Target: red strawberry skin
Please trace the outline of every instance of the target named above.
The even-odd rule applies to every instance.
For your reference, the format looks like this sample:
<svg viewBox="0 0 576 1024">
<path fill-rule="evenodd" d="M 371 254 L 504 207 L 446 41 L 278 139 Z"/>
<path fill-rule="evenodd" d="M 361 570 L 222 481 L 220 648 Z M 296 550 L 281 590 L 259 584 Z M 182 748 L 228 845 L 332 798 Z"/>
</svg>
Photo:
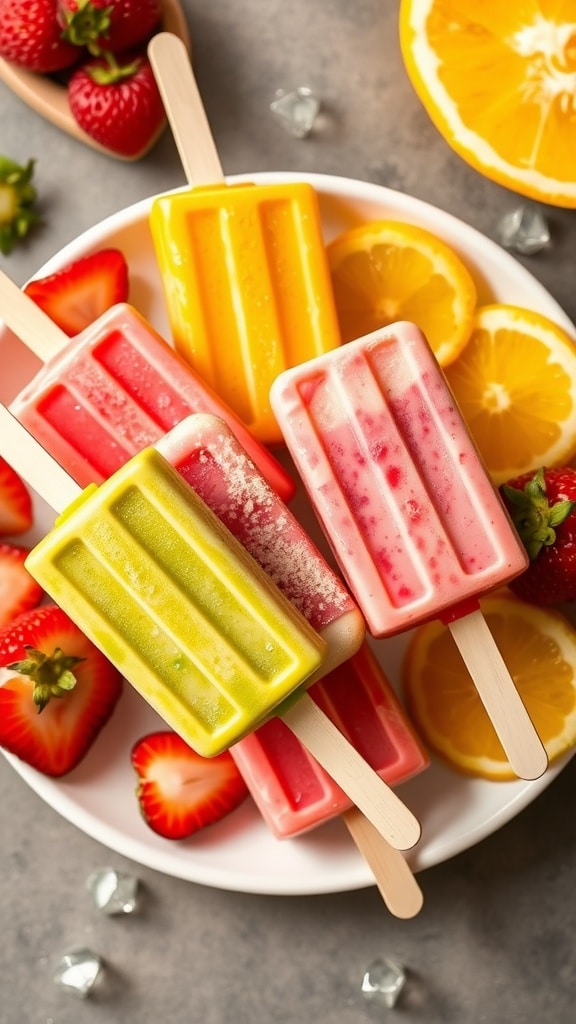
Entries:
<svg viewBox="0 0 576 1024">
<path fill-rule="evenodd" d="M 119 80 L 100 84 L 94 79 L 93 74 L 108 66 L 104 58 L 88 61 L 73 73 L 68 84 L 68 95 L 71 111 L 80 127 L 92 138 L 101 145 L 121 156 L 132 159 L 144 153 L 154 142 L 165 122 L 165 113 L 161 97 L 148 58 L 140 55 L 130 62 L 135 65 L 135 72 Z"/>
<path fill-rule="evenodd" d="M 62 610 L 52 604 L 22 614 L 9 626 L 0 631 L 0 746 L 44 774 L 58 778 L 74 769 L 86 754 L 112 713 L 122 692 L 123 680 L 117 671 L 80 631 Z M 61 697 L 52 697 L 41 712 L 33 702 L 33 684 L 29 678 L 5 667 L 27 657 L 26 644 L 50 656 L 56 648 L 84 660 L 75 666 L 76 686 Z"/>
<path fill-rule="evenodd" d="M 25 532 L 31 527 L 33 515 L 31 497 L 24 483 L 14 469 L 0 456 L 0 536 L 15 536 Z"/>
<path fill-rule="evenodd" d="M 111 248 L 98 251 L 82 258 L 46 277 L 29 282 L 24 290 L 68 336 L 74 336 L 86 328 L 114 304 L 127 302 L 129 293 L 129 275 L 127 262 L 119 250 Z"/>
<path fill-rule="evenodd" d="M 241 804 L 248 796 L 247 787 L 230 754 L 226 752 L 209 759 L 200 756 L 178 735 L 170 731 L 157 731 L 138 740 L 132 749 L 131 760 L 138 777 L 137 795 L 142 816 L 151 829 L 165 838 L 174 840 L 186 838 L 204 827 L 220 820 Z"/>
<path fill-rule="evenodd" d="M 35 72 L 54 72 L 73 65 L 81 54 L 79 49 L 61 38 L 61 29 L 57 21 L 57 0 L 0 0 L 0 56 L 13 63 Z"/>
<path fill-rule="evenodd" d="M 70 19 L 74 18 L 80 8 L 84 23 L 86 22 L 86 9 L 91 7 L 95 11 L 106 10 L 109 18 L 109 26 L 105 34 L 100 36 L 96 35 L 84 41 L 101 49 L 110 50 L 116 53 L 134 47 L 148 38 L 161 21 L 161 6 L 158 0 L 91 0 L 87 3 L 82 0 L 57 0 L 58 20 L 60 25 L 65 28 Z"/>
<path fill-rule="evenodd" d="M 29 553 L 29 549 L 0 542 L 0 628 L 8 625 L 22 613 L 37 606 L 44 596 L 43 590 L 26 569 L 24 563 L 26 558 Z"/>
<path fill-rule="evenodd" d="M 576 600 L 576 507 L 564 520 L 554 527 L 555 540 L 548 546 L 544 544 L 531 560 L 527 570 L 509 584 L 510 589 L 526 600 L 541 605 L 552 605 Z M 545 491 L 548 504 L 552 507 L 566 501 L 576 501 L 576 469 L 570 467 L 544 468 Z M 510 487 L 521 491 L 534 477 L 534 473 L 528 473 L 507 482 L 501 489 L 502 496 L 520 534 L 523 538 L 522 523 L 517 518 L 517 510 L 505 490 Z"/>
</svg>

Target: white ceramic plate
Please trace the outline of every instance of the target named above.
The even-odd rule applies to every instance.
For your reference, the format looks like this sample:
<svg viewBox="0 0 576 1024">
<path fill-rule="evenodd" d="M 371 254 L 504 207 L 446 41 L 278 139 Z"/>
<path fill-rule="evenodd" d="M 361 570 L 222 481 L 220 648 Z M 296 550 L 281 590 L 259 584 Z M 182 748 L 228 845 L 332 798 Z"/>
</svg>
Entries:
<svg viewBox="0 0 576 1024">
<path fill-rule="evenodd" d="M 141 864 L 201 884 L 250 893 L 305 894 L 352 890 L 374 884 L 371 874 L 340 820 L 296 840 L 276 841 L 267 830 L 250 801 L 223 821 L 186 841 L 171 842 L 158 837 L 142 822 L 134 794 L 135 778 L 129 760 L 130 747 L 137 738 L 162 723 L 128 684 L 115 714 L 80 767 L 61 781 L 52 781 L 10 757 L 9 761 L 30 787 L 56 811 L 101 843 Z M 529 307 L 551 317 L 571 333 L 576 331 L 551 296 L 516 260 L 478 232 L 453 217 L 413 198 L 367 183 L 320 175 L 297 175 L 310 181 L 319 192 L 326 240 L 363 221 L 386 217 L 417 223 L 440 236 L 461 254 L 476 279 L 480 301 L 504 301 Z M 435 762 L 426 772 L 397 790 L 422 823 L 422 840 L 408 858 L 416 871 L 445 861 L 500 828 L 542 792 L 562 768 L 565 760 L 536 782 L 493 783 L 464 777 Z M 149 202 L 144 200 L 87 231 L 41 268 L 35 276 L 47 274 L 88 252 L 110 245 L 122 249 L 129 263 L 131 276 L 131 300 L 166 337 L 167 325 L 147 221 Z M 6 331 L 0 342 L 1 377 L 0 394 L 4 401 L 12 399 L 40 364 Z M 397 681 L 405 639 L 396 638 L 373 645 L 393 682 Z M 33 540 L 42 535 L 54 519 L 50 510 L 38 499 Z M 254 174 L 251 179 L 263 182 L 292 180 L 294 174 Z"/>
</svg>

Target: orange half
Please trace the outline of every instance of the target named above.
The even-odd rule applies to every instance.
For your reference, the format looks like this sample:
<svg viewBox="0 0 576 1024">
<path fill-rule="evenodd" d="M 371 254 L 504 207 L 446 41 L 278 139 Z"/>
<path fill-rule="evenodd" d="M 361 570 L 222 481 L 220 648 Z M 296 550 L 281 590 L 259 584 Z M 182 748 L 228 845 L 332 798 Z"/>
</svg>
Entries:
<svg viewBox="0 0 576 1024">
<path fill-rule="evenodd" d="M 576 208 L 576 9 L 572 0 L 400 0 L 400 44 L 407 73 L 428 114 L 449 145 L 474 168 L 496 182 L 529 197 L 562 207 Z"/>
</svg>

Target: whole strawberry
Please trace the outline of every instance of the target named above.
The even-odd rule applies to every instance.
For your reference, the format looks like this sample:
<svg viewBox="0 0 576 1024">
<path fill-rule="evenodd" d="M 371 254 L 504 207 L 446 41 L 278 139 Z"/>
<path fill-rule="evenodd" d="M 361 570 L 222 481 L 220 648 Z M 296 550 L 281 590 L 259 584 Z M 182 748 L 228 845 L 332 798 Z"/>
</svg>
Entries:
<svg viewBox="0 0 576 1024">
<path fill-rule="evenodd" d="M 57 19 L 57 0 L 0 0 L 0 57 L 34 72 L 50 73 L 69 67 L 77 61 L 80 52 L 76 46 L 62 38 L 62 31 Z"/>
<path fill-rule="evenodd" d="M 57 0 L 57 16 L 65 39 L 77 46 L 85 46 L 96 56 L 103 50 L 108 50 L 116 53 L 136 46 L 148 38 L 161 21 L 161 5 L 159 0 Z"/>
<path fill-rule="evenodd" d="M 530 564 L 527 570 L 508 585 L 522 598 L 541 605 L 551 605 L 576 599 L 576 469 L 569 467 L 540 469 L 536 474 L 528 473 L 501 486 L 500 490 L 505 503 L 530 558 Z"/>
<path fill-rule="evenodd" d="M 48 605 L 24 613 L 0 631 L 0 746 L 44 774 L 58 777 L 69 772 L 81 761 L 110 717 L 122 692 L 123 681 L 120 674 L 84 635 L 61 609 L 54 605 Z"/>
<path fill-rule="evenodd" d="M 165 113 L 161 97 L 148 58 L 142 55 L 117 61 L 110 52 L 100 58 L 88 61 L 73 73 L 68 84 L 68 97 L 71 110 L 77 122 L 83 130 L 102 146 L 124 157 L 133 158 L 143 154 L 156 140 L 165 123 Z"/>
</svg>

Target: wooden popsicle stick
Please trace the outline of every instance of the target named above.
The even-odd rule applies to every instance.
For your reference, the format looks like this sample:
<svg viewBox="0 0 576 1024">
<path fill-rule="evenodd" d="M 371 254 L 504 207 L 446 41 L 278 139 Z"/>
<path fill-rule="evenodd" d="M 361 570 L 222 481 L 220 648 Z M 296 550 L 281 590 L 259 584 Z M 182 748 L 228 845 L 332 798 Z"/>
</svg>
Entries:
<svg viewBox="0 0 576 1024">
<path fill-rule="evenodd" d="M 225 180 L 221 164 L 203 104 L 192 69 L 187 49 L 178 36 L 168 32 L 160 32 L 153 37 L 148 46 L 148 55 L 188 183 L 192 187 L 199 185 L 224 184 Z"/>
<path fill-rule="evenodd" d="M 485 620 L 480 608 L 447 623 L 502 745 L 513 770 L 521 779 L 531 780 L 538 778 L 545 772 L 548 765 L 547 754 Z"/>
<path fill-rule="evenodd" d="M 0 403 L 0 452 L 21 477 L 59 514 L 82 494 L 81 488 L 32 436 L 9 411 L 4 405 Z"/>
<path fill-rule="evenodd" d="M 355 843 L 374 875 L 377 886 L 386 906 L 394 916 L 405 919 L 411 918 L 417 915 L 423 906 L 423 893 L 403 854 L 386 842 L 368 819 L 356 807 L 352 807 L 341 815 Z"/>
<path fill-rule="evenodd" d="M 41 308 L 18 287 L 4 272 L 0 269 L 0 318 L 26 346 L 43 362 L 47 362 L 56 355 L 69 343 L 70 339 Z"/>
<path fill-rule="evenodd" d="M 395 849 L 404 850 L 411 848 L 418 842 L 421 832 L 420 823 L 397 795 L 368 764 L 307 693 L 282 714 L 282 719 L 315 758 L 344 791 L 384 839 Z"/>
</svg>

